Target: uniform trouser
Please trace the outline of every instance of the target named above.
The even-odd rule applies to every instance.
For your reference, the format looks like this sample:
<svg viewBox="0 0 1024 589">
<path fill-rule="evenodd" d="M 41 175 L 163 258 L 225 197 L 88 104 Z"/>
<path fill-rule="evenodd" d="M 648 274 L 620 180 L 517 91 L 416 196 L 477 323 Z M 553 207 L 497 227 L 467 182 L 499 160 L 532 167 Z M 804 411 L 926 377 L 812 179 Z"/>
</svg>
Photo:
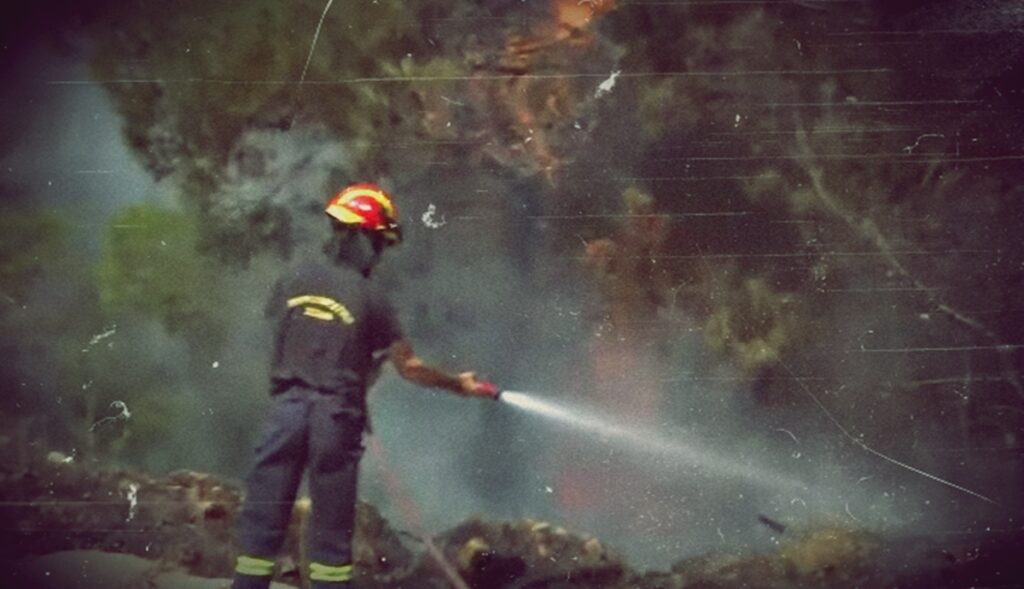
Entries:
<svg viewBox="0 0 1024 589">
<path fill-rule="evenodd" d="M 255 464 L 246 482 L 246 494 L 237 529 L 237 538 L 241 553 L 238 559 L 233 587 L 237 589 L 266 588 L 270 582 L 274 559 L 284 542 L 297 491 L 304 471 L 308 467 L 312 512 L 308 519 L 307 554 L 312 564 L 308 574 L 314 589 L 335 589 L 346 586 L 351 574 L 351 540 L 354 527 L 358 463 L 363 450 L 361 441 L 365 418 L 344 405 L 341 397 L 299 387 L 293 387 L 275 395 L 255 452 Z"/>
</svg>

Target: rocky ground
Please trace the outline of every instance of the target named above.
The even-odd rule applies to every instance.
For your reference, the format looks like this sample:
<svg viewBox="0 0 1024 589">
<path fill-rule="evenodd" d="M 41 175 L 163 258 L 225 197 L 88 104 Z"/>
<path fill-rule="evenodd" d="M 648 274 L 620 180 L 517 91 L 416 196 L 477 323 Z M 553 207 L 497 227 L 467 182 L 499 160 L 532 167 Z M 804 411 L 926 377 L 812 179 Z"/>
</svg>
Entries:
<svg viewBox="0 0 1024 589">
<path fill-rule="evenodd" d="M 801 588 L 808 587 L 911 588 L 1024 587 L 1024 533 L 1006 532 L 951 538 L 886 538 L 837 524 L 824 524 L 802 531 L 786 531 L 776 553 L 753 554 L 724 552 L 683 559 L 664 572 L 638 572 L 594 538 L 578 536 L 553 524 L 529 520 L 500 522 L 472 519 L 436 537 L 433 555 L 420 540 L 393 529 L 370 504 L 359 504 L 356 545 L 357 587 L 424 589 L 453 586 L 455 576 L 471 589 L 543 589 L 591 587 L 653 589 Z M 159 479 L 129 471 L 84 464 L 53 455 L 25 470 L 0 474 L 0 525 L 4 531 L 0 586 L 17 587 L 194 589 L 226 587 L 232 564 L 231 529 L 241 499 L 237 487 L 207 474 L 183 471 Z M 298 587 L 303 558 L 298 540 L 308 513 L 308 502 L 298 501 L 286 550 L 279 563 L 278 582 Z"/>
</svg>

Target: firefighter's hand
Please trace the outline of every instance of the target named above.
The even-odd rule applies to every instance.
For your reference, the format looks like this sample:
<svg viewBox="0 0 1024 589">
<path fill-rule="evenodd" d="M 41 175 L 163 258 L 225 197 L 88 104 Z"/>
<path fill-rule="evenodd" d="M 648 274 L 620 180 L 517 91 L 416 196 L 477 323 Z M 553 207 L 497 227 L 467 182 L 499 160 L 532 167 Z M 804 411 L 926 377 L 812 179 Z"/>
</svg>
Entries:
<svg viewBox="0 0 1024 589">
<path fill-rule="evenodd" d="M 493 399 L 497 399 L 500 392 L 496 386 L 490 382 L 477 380 L 474 372 L 465 372 L 458 375 L 462 391 L 465 396 L 484 397 Z"/>
</svg>

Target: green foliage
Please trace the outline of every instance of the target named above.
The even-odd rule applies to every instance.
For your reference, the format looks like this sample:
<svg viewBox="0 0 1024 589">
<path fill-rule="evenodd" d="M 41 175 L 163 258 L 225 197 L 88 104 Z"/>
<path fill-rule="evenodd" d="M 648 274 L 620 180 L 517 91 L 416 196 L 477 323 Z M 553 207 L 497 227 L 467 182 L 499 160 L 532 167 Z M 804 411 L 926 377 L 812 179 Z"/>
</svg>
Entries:
<svg viewBox="0 0 1024 589">
<path fill-rule="evenodd" d="M 189 206 L 200 213 L 201 249 L 244 264 L 255 253 L 265 249 L 287 250 L 294 240 L 290 219 L 297 211 L 278 201 L 258 204 L 241 215 L 230 213 L 232 198 L 225 172 L 248 130 L 282 131 L 297 128 L 343 141 L 346 161 L 337 166 L 380 173 L 395 156 L 390 144 L 414 139 L 423 128 L 423 111 L 440 101 L 446 83 L 423 80 L 464 76 L 466 71 L 453 60 L 441 58 L 422 30 L 419 14 L 424 10 L 444 11 L 444 5 L 387 0 L 360 4 L 358 9 L 336 2 L 320 23 L 325 4 L 324 0 L 258 0 L 233 4 L 188 0 L 181 2 L 129 7 L 106 16 L 94 29 L 97 47 L 92 63 L 94 76 L 105 85 L 124 121 L 125 143 L 156 178 L 174 175 Z M 257 171 L 229 181 L 286 182 L 285 178 L 264 178 Z M 249 186 L 251 199 L 269 198 L 275 189 Z M 415 151 L 421 161 L 431 161 L 432 144 L 425 144 Z"/>
<path fill-rule="evenodd" d="M 809 585 L 839 585 L 842 581 L 854 582 L 863 577 L 873 563 L 882 544 L 880 537 L 873 533 L 838 522 L 822 522 L 814 527 L 793 534 L 780 544 L 778 554 L 780 558 L 795 575 Z"/>
<path fill-rule="evenodd" d="M 667 114 L 665 107 L 677 93 L 673 81 L 666 79 L 640 85 L 638 92 L 638 110 L 642 128 L 648 140 L 655 140 L 664 135 L 666 128 L 675 125 L 685 126 L 695 123 L 693 119 L 686 120 L 666 121 Z M 670 112 L 683 114 L 692 112 L 692 108 L 675 108 Z"/>
<path fill-rule="evenodd" d="M 299 84 L 324 5 L 321 1 L 284 2 L 258 0 L 237 4 L 190 1 L 117 12 L 97 33 L 99 43 L 93 64 L 96 77 L 105 81 L 124 119 L 126 140 L 149 168 L 159 175 L 184 167 L 211 165 L 223 164 L 240 132 L 252 123 L 273 124 L 288 116 L 310 124 L 321 123 L 342 135 L 367 140 L 391 124 L 390 100 L 401 91 L 402 83 L 373 83 L 365 80 L 390 75 L 389 64 L 395 64 L 420 43 L 409 36 L 414 23 L 411 7 L 401 2 L 375 2 L 350 11 L 339 5 L 327 13 L 305 74 L 305 84 Z M 112 81 L 127 78 L 147 80 L 129 85 Z"/>
<path fill-rule="evenodd" d="M 98 267 L 98 288 L 100 304 L 107 312 L 132 311 L 159 321 L 172 333 L 181 332 L 193 341 L 212 343 L 221 340 L 224 328 L 221 312 L 230 302 L 220 288 L 220 270 L 213 261 L 197 253 L 198 230 L 194 219 L 189 215 L 148 205 L 137 205 L 128 208 L 111 220 L 104 239 L 102 257 Z"/>
<path fill-rule="evenodd" d="M 54 262 L 64 248 L 67 229 L 66 223 L 55 213 L 43 210 L 21 210 L 4 207 L 0 212 L 0 296 L 6 300 L 0 303 L 0 310 L 25 297 L 33 281 L 40 276 L 46 266 Z"/>
<path fill-rule="evenodd" d="M 677 19 L 665 19 L 653 24 L 655 29 L 641 33 L 648 40 L 637 48 L 647 54 L 633 57 L 644 63 L 659 63 L 668 71 L 693 73 L 693 76 L 673 76 L 642 81 L 638 88 L 638 111 L 641 125 L 648 139 L 656 140 L 681 129 L 719 130 L 735 128 L 735 116 L 741 113 L 748 118 L 743 130 L 767 129 L 778 123 L 779 113 L 756 107 L 768 100 L 798 95 L 801 89 L 796 80 L 783 76 L 767 76 L 760 74 L 737 76 L 738 72 L 811 68 L 815 65 L 795 49 L 790 29 L 764 9 L 736 11 L 730 18 L 720 22 L 703 21 L 698 18 L 688 19 L 681 32 Z M 757 51 L 736 50 L 741 47 L 757 47 Z M 708 75 L 714 72 L 723 72 L 722 76 Z"/>
<path fill-rule="evenodd" d="M 792 345 L 797 324 L 797 319 L 792 307 L 793 300 L 791 296 L 774 290 L 762 277 L 742 279 L 740 284 L 723 290 L 724 295 L 715 299 L 716 304 L 707 321 L 704 334 L 708 345 L 733 357 L 744 370 L 753 372 L 760 368 L 774 366 L 782 357 L 786 347 Z"/>
<path fill-rule="evenodd" d="M 636 22 L 646 26 L 645 43 L 630 45 L 636 64 L 658 63 L 662 70 L 695 74 L 642 80 L 637 90 L 640 124 L 649 139 L 708 138 L 695 156 L 693 176 L 731 173 L 741 177 L 732 188 L 717 182 L 711 190 L 740 197 L 727 202 L 776 221 L 763 238 L 787 237 L 768 246 L 740 252 L 744 257 L 733 270 L 708 269 L 701 281 L 698 262 L 674 265 L 671 283 L 688 285 L 694 305 L 687 311 L 705 315 L 708 344 L 732 357 L 747 370 L 776 363 L 784 352 L 795 357 L 814 350 L 792 341 L 798 331 L 803 343 L 821 344 L 836 336 L 835 326 L 815 326 L 809 319 L 841 308 L 856 317 L 881 315 L 899 307 L 909 316 L 938 309 L 987 308 L 1000 299 L 1014 271 L 1004 272 L 1001 279 L 981 278 L 972 260 L 963 256 L 909 256 L 903 252 L 965 248 L 1013 250 L 1004 233 L 990 231 L 986 239 L 980 225 L 960 222 L 968 214 L 989 214 L 1011 200 L 1010 185 L 990 180 L 996 169 L 966 168 L 956 161 L 964 147 L 963 134 L 980 111 L 964 116 L 931 116 L 899 106 L 930 95 L 928 89 L 899 85 L 913 78 L 881 72 L 897 63 L 884 49 L 866 46 L 850 52 L 820 49 L 831 42 L 827 32 L 808 20 L 805 28 L 794 25 L 804 16 L 790 13 L 784 20 L 771 8 L 759 7 L 710 19 L 681 6 L 675 19 Z M 728 233 L 711 229 L 668 237 L 671 245 L 696 242 L 704 253 L 731 253 L 752 241 L 750 230 Z M 879 340 L 900 341 L 935 337 L 943 325 L 896 323 Z M 652 194 L 660 204 L 681 202 L 669 184 L 658 184 Z M 992 331 L 968 317 L 958 320 L 978 337 L 992 339 Z M 907 290 L 906 297 L 864 296 L 870 287 Z M 971 98 L 946 86 L 931 89 L 946 97 Z M 946 367 L 920 364 L 921 373 L 940 371 Z M 908 125 L 909 113 L 925 126 Z M 974 138 L 999 135 L 975 130 Z M 871 73 L 853 73 L 861 68 L 879 68 Z M 715 192 L 698 195 L 710 202 Z M 670 33 L 683 20 L 687 25 Z"/>
</svg>

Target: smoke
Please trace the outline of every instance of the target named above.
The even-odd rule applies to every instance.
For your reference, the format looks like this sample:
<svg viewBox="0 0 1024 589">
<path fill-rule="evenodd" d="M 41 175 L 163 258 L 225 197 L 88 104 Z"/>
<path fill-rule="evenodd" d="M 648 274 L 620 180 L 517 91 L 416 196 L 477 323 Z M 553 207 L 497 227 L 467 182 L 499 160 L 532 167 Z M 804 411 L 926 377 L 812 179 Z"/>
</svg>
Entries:
<svg viewBox="0 0 1024 589">
<path fill-rule="evenodd" d="M 294 246 L 305 247 L 322 238 L 323 226 L 322 205 L 326 194 L 352 178 L 350 161 L 342 142 L 333 134 L 320 127 L 296 126 L 287 130 L 275 129 L 253 129 L 243 133 L 231 153 L 216 194 L 212 196 L 206 212 L 214 224 L 214 254 L 219 249 L 241 252 L 239 257 L 246 259 L 272 242 L 285 251 Z"/>
<path fill-rule="evenodd" d="M 58 51 L 44 41 L 37 41 L 19 48 L 22 56 L 15 73 L 10 74 L 17 83 L 6 84 L 0 96 L 0 106 L 5 112 L 22 114 L 13 118 L 14 126 L 5 138 L 6 148 L 2 154 L 4 196 L 65 215 L 72 220 L 70 237 L 73 248 L 96 254 L 104 224 L 112 214 L 127 204 L 140 201 L 153 195 L 154 183 L 129 154 L 120 137 L 118 120 L 105 93 L 98 87 L 63 88 L 50 85 L 52 81 L 88 77 L 88 69 L 77 52 Z"/>
</svg>

